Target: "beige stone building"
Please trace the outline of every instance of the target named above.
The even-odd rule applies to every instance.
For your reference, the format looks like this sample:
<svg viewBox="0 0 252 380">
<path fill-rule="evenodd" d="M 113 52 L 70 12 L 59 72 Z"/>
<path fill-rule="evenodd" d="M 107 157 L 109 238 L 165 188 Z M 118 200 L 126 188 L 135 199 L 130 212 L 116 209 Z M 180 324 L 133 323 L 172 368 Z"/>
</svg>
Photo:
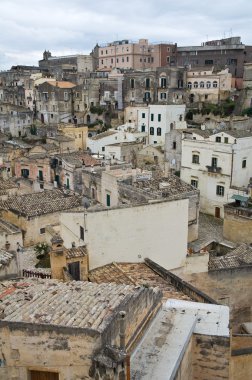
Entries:
<svg viewBox="0 0 252 380">
<path fill-rule="evenodd" d="M 7 221 L 17 226 L 22 230 L 24 246 L 34 245 L 39 242 L 43 242 L 45 239 L 45 229 L 47 225 L 58 223 L 60 212 L 68 209 L 72 209 L 81 205 L 81 198 L 74 195 L 67 195 L 59 190 L 45 190 L 45 191 L 37 193 L 28 194 L 12 197 L 2 206 L 2 217 Z"/>
<path fill-rule="evenodd" d="M 0 372 L 1 379 L 43 380 L 75 380 L 79 378 L 117 380 L 126 379 L 126 375 L 129 371 L 129 358 L 133 345 L 137 341 L 147 322 L 155 315 L 161 304 L 162 293 L 157 289 L 151 289 L 122 284 L 98 284 L 87 282 L 76 282 L 64 283 L 53 280 L 27 280 L 25 282 L 0 284 L 1 304 L 2 318 L 0 322 L 0 341 L 2 349 L 0 356 L 1 363 Z"/>
<path fill-rule="evenodd" d="M 74 124 L 60 124 L 58 127 L 59 132 L 65 135 L 74 139 L 75 147 L 75 151 L 81 150 L 85 150 L 86 148 L 86 141 L 88 134 L 88 127 L 84 125 L 78 125 L 78 126 Z"/>
<path fill-rule="evenodd" d="M 209 103 L 218 103 L 219 101 L 227 99 L 231 95 L 232 76 L 228 69 L 224 69 L 220 71 L 214 70 L 214 67 L 208 68 L 205 67 L 201 68 L 193 68 L 187 71 L 187 87 L 189 95 L 189 102 L 192 103 L 204 102 Z"/>
</svg>

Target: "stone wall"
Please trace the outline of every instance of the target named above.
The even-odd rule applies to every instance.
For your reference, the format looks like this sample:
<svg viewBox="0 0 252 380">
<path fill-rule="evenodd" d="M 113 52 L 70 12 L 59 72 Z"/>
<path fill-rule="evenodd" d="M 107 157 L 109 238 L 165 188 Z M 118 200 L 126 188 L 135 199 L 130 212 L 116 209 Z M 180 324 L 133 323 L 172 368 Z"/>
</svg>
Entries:
<svg viewBox="0 0 252 380">
<path fill-rule="evenodd" d="M 57 371 L 60 374 L 60 380 L 74 380 L 82 378 L 89 378 L 89 371 L 92 365 L 92 359 L 91 355 L 100 347 L 101 341 L 99 335 L 94 332 L 93 337 L 79 329 L 47 327 L 39 325 L 0 322 L 0 344 L 1 348 L 0 359 L 0 379 L 25 380 L 29 380 L 29 370 Z"/>
<path fill-rule="evenodd" d="M 239 243 L 248 243 L 248 244 L 252 243 L 252 218 L 240 216 L 234 212 L 229 212 L 228 208 L 224 207 L 225 212 L 224 216 L 223 235 L 225 239 Z"/>
<path fill-rule="evenodd" d="M 193 337 L 193 380 L 200 380 L 205 379 L 209 380 L 224 379 L 230 379 L 229 375 L 230 353 L 230 339 L 225 337 L 213 336 L 199 335 L 195 334 Z"/>
<path fill-rule="evenodd" d="M 232 348 L 231 354 L 230 379 L 233 380 L 247 380 L 252 378 L 252 335 L 233 335 L 231 348 Z"/>
</svg>

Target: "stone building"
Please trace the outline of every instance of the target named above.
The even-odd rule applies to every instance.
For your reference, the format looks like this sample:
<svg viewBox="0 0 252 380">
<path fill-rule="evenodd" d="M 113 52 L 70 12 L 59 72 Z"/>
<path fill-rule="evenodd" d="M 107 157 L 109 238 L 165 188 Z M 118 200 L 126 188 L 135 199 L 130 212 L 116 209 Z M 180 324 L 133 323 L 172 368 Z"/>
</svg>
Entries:
<svg viewBox="0 0 252 380">
<path fill-rule="evenodd" d="M 121 284 L 98 284 L 87 282 L 76 282 L 64 283 L 53 280 L 44 281 L 35 279 L 0 285 L 2 318 L 0 322 L 1 360 L 0 374 L 1 378 L 6 379 L 15 378 L 25 380 L 73 380 L 77 378 L 120 380 L 126 379 L 126 375 L 129 371 L 129 357 L 147 322 L 152 319 L 160 307 L 161 303 L 162 293 L 157 289 Z"/>
<path fill-rule="evenodd" d="M 186 182 L 191 184 L 200 190 L 200 203 L 201 211 L 223 219 L 224 215 L 224 204 L 230 203 L 233 195 L 238 194 L 242 195 L 247 192 L 247 188 L 252 174 L 252 164 L 251 166 L 252 154 L 251 148 L 252 140 L 252 132 L 243 130 L 230 130 L 215 133 L 207 137 L 201 136 L 196 132 L 192 131 L 192 134 L 185 134 L 182 143 L 181 178 Z"/>
<path fill-rule="evenodd" d="M 231 94 L 232 76 L 228 68 L 221 70 L 214 70 L 214 67 L 198 67 L 187 70 L 187 84 L 189 103 L 218 103 L 229 98 Z"/>
<path fill-rule="evenodd" d="M 39 66 L 41 70 L 46 71 L 53 75 L 57 80 L 74 80 L 74 83 L 78 84 L 78 76 L 89 73 L 94 71 L 94 64 L 92 55 L 85 55 L 81 54 L 62 56 L 52 56 L 51 51 L 44 51 L 43 55 L 43 59 L 39 61 Z"/>
<path fill-rule="evenodd" d="M 9 198 L 2 207 L 2 217 L 7 221 L 19 227 L 23 231 L 24 246 L 34 245 L 39 242 L 43 242 L 45 239 L 45 227 L 50 224 L 58 223 L 59 219 L 59 215 L 61 211 L 75 208 L 81 205 L 81 198 L 74 195 L 67 195 L 59 190 L 46 190 L 42 192 L 22 195 Z"/>
<path fill-rule="evenodd" d="M 47 81 L 37 86 L 35 97 L 36 107 L 36 117 L 41 120 L 42 123 L 49 124 L 56 124 L 62 122 L 67 122 L 71 121 L 74 116 L 74 95 L 73 90 L 76 86 L 76 84 L 70 82 L 64 81 Z"/>
<path fill-rule="evenodd" d="M 242 87 L 242 81 L 244 69 L 244 63 L 251 62 L 252 56 L 252 47 L 242 43 L 240 37 L 231 37 L 218 40 L 204 42 L 199 46 L 186 46 L 177 48 L 177 61 L 179 66 L 191 66 L 192 68 L 203 67 L 208 68 L 214 66 L 219 69 L 223 69 L 227 67 L 235 80 L 234 81 L 234 87 L 241 89 Z"/>
<path fill-rule="evenodd" d="M 7 249 L 11 251 L 15 251 L 18 247 L 19 245 L 23 246 L 23 238 L 21 229 L 14 225 L 1 218 L 0 219 L 0 249 Z"/>
<path fill-rule="evenodd" d="M 62 238 L 58 235 L 54 235 L 51 241 L 52 245 L 50 253 L 50 263 L 52 278 L 60 280 L 65 280 L 88 281 L 88 255 L 85 245 L 77 248 L 74 247 L 67 249 L 63 246 L 63 242 Z"/>
<path fill-rule="evenodd" d="M 147 70 L 129 71 L 124 74 L 123 93 L 124 102 L 125 106 L 135 105 L 137 106 L 149 104 L 182 104 L 184 100 L 184 91 L 186 83 L 186 72 L 184 68 L 170 67 L 160 67 L 154 70 Z"/>
<path fill-rule="evenodd" d="M 238 194 L 234 196 L 236 202 L 229 203 L 224 205 L 224 213 L 223 236 L 227 239 L 239 243 L 245 243 L 252 244 L 252 233 L 251 235 L 252 227 L 252 215 L 251 200 L 248 199 L 249 195 L 242 195 Z"/>
<path fill-rule="evenodd" d="M 33 122 L 33 112 L 30 110 L 22 106 L 18 106 L 9 104 L 0 104 L 0 131 L 5 133 L 6 135 L 10 135 L 14 137 L 24 137 L 27 133 Z"/>
<path fill-rule="evenodd" d="M 177 45 L 172 43 L 165 43 L 157 44 L 149 43 L 148 39 L 139 39 L 138 43 L 127 40 L 116 41 L 99 46 L 98 52 L 99 66 L 99 70 L 103 70 L 105 69 L 110 70 L 114 68 L 139 70 L 149 68 L 153 68 L 171 65 L 176 65 L 176 55 Z"/>
</svg>

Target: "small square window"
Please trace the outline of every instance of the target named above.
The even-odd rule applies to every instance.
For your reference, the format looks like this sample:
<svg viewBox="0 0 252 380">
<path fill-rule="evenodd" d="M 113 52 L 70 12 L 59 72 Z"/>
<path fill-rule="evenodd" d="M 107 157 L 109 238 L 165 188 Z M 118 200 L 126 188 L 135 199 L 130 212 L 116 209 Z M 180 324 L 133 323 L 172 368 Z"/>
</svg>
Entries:
<svg viewBox="0 0 252 380">
<path fill-rule="evenodd" d="M 219 136 L 217 136 L 215 140 L 216 142 L 220 143 L 221 141 L 221 137 Z"/>
<path fill-rule="evenodd" d="M 40 234 L 45 234 L 45 228 L 40 228 Z"/>
<path fill-rule="evenodd" d="M 228 137 L 225 137 L 224 139 L 224 143 L 226 143 L 227 145 L 228 141 Z"/>
<path fill-rule="evenodd" d="M 198 188 L 198 181 L 193 179 L 191 181 L 191 185 L 196 188 Z"/>
</svg>

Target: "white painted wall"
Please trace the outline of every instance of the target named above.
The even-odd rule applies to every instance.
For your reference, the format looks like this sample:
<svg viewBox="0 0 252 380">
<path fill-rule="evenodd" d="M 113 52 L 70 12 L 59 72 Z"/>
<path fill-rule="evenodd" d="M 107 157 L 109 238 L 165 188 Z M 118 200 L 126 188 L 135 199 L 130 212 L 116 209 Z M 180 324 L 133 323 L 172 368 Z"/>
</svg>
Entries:
<svg viewBox="0 0 252 380">
<path fill-rule="evenodd" d="M 73 241 L 77 245 L 84 244 L 79 238 L 80 225 L 85 227 L 85 236 L 84 241 L 87 245 L 89 253 L 89 260 L 91 269 L 116 261 L 123 262 L 142 262 L 144 258 L 149 258 L 168 269 L 176 268 L 182 265 L 186 259 L 187 247 L 188 215 L 188 199 L 175 201 L 155 203 L 133 207 L 110 209 L 93 212 L 87 212 L 85 216 L 83 212 L 69 213 L 61 213 L 60 222 L 61 235 L 64 240 L 64 244 L 67 248 L 71 247 Z"/>
<path fill-rule="evenodd" d="M 143 137 L 142 135 L 122 131 L 118 130 L 114 130 L 115 133 L 114 133 L 110 135 L 99 138 L 87 138 L 87 146 L 91 151 L 93 153 L 98 154 L 104 154 L 105 156 L 105 146 L 117 143 L 126 142 L 131 142 Z M 106 157 L 107 159 L 111 158 L 110 154 L 108 152 Z M 94 137 L 98 137 L 100 135 L 98 135 Z"/>
</svg>

